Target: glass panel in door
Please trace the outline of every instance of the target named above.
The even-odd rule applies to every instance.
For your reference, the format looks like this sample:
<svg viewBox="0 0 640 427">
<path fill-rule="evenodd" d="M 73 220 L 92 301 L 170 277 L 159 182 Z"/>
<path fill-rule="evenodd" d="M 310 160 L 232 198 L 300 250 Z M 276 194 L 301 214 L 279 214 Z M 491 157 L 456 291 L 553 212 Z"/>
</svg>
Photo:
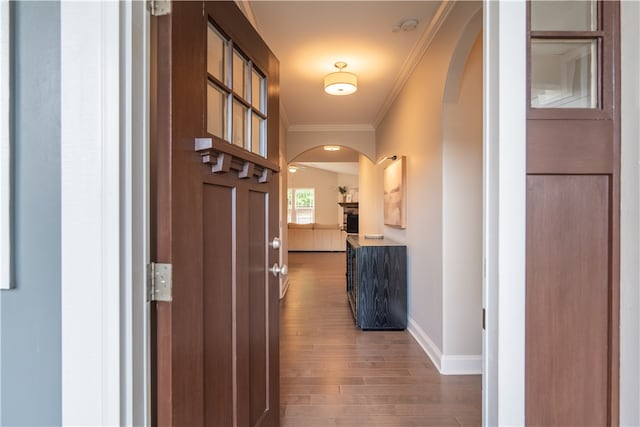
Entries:
<svg viewBox="0 0 640 427">
<path fill-rule="evenodd" d="M 536 108 L 598 108 L 597 73 L 597 41 L 588 39 L 572 40 L 561 40 L 531 39 L 531 107 Z"/>
</svg>

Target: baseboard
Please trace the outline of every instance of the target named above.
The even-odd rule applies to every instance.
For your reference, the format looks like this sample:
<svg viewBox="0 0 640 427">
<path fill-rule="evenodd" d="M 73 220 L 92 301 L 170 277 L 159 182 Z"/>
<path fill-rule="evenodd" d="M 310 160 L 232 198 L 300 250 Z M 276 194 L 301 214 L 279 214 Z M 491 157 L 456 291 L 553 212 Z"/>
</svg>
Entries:
<svg viewBox="0 0 640 427">
<path fill-rule="evenodd" d="M 441 371 L 441 364 L 442 354 L 440 350 L 421 327 L 417 324 L 413 318 L 409 317 L 407 330 L 412 335 L 428 356 L 440 373 Z"/>
<path fill-rule="evenodd" d="M 430 338 L 426 332 L 413 319 L 409 317 L 407 330 L 414 338 L 422 348 L 442 375 L 476 375 L 482 373 L 482 355 L 443 355 L 441 351 Z"/>
<path fill-rule="evenodd" d="M 452 355 L 450 356 L 446 355 L 442 357 L 440 373 L 444 375 L 478 375 L 482 374 L 482 355 Z"/>
</svg>

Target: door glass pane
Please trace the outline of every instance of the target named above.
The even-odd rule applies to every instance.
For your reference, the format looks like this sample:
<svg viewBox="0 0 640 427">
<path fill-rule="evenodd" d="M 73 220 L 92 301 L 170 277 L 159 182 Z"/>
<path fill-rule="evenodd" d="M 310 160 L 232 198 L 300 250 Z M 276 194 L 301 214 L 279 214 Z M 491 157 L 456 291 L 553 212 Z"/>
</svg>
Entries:
<svg viewBox="0 0 640 427">
<path fill-rule="evenodd" d="M 228 114 L 227 109 L 227 94 L 219 89 L 209 81 L 207 89 L 207 131 L 212 134 L 221 138 L 226 139 L 226 126 Z"/>
<path fill-rule="evenodd" d="M 254 108 L 261 112 L 265 113 L 264 102 L 264 83 L 264 79 L 256 70 L 252 70 L 252 98 L 251 103 Z"/>
<path fill-rule="evenodd" d="M 227 42 L 224 38 L 215 28 L 212 24 L 209 23 L 207 37 L 207 72 L 221 81 L 226 84 L 229 84 L 226 80 L 226 73 L 227 53 L 228 47 Z"/>
<path fill-rule="evenodd" d="M 256 154 L 264 156 L 265 152 L 264 145 L 264 127 L 265 121 L 261 117 L 254 113 L 252 116 L 252 122 L 251 131 L 252 135 L 251 142 L 252 151 Z"/>
<path fill-rule="evenodd" d="M 531 44 L 531 108 L 594 108 L 598 107 L 597 88 L 597 42 L 593 40 L 550 40 L 532 39 Z"/>
<path fill-rule="evenodd" d="M 241 103 L 234 99 L 233 104 L 233 143 L 241 147 L 248 149 L 247 124 L 247 113 L 248 109 Z"/>
<path fill-rule="evenodd" d="M 531 31 L 590 31 L 597 30 L 597 1 L 572 0 L 566 1 L 535 0 L 531 2 Z"/>
<path fill-rule="evenodd" d="M 247 65 L 245 60 L 238 52 L 234 50 L 233 55 L 233 90 L 240 96 L 247 101 L 246 84 L 247 86 Z"/>
</svg>

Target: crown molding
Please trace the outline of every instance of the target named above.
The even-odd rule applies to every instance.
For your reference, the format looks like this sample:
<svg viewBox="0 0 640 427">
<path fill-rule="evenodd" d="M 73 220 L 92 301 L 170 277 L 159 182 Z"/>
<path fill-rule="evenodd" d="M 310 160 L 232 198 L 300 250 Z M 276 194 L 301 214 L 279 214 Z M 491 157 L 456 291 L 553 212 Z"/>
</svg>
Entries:
<svg viewBox="0 0 640 427">
<path fill-rule="evenodd" d="M 288 127 L 288 132 L 354 132 L 371 131 L 375 131 L 374 125 L 369 124 L 310 124 L 308 125 L 292 125 Z"/>
<path fill-rule="evenodd" d="M 430 23 L 425 30 L 416 44 L 411 51 L 403 65 L 392 89 L 386 98 L 376 116 L 373 123 L 374 128 L 378 127 L 415 69 L 417 65 L 428 49 L 445 20 L 453 8 L 456 0 L 443 0 Z"/>
</svg>

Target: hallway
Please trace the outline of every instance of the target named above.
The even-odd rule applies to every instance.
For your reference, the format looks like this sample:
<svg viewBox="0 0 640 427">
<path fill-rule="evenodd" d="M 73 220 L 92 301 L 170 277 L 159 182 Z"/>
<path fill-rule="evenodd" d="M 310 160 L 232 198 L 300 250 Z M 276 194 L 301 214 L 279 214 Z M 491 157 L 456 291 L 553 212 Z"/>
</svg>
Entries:
<svg viewBox="0 0 640 427">
<path fill-rule="evenodd" d="M 441 376 L 423 351 L 407 331 L 382 332 L 358 330 L 354 324 L 345 294 L 345 253 L 289 253 L 290 287 L 281 305 L 280 371 L 281 379 L 281 426 L 468 426 L 481 424 L 481 376 Z"/>
</svg>

